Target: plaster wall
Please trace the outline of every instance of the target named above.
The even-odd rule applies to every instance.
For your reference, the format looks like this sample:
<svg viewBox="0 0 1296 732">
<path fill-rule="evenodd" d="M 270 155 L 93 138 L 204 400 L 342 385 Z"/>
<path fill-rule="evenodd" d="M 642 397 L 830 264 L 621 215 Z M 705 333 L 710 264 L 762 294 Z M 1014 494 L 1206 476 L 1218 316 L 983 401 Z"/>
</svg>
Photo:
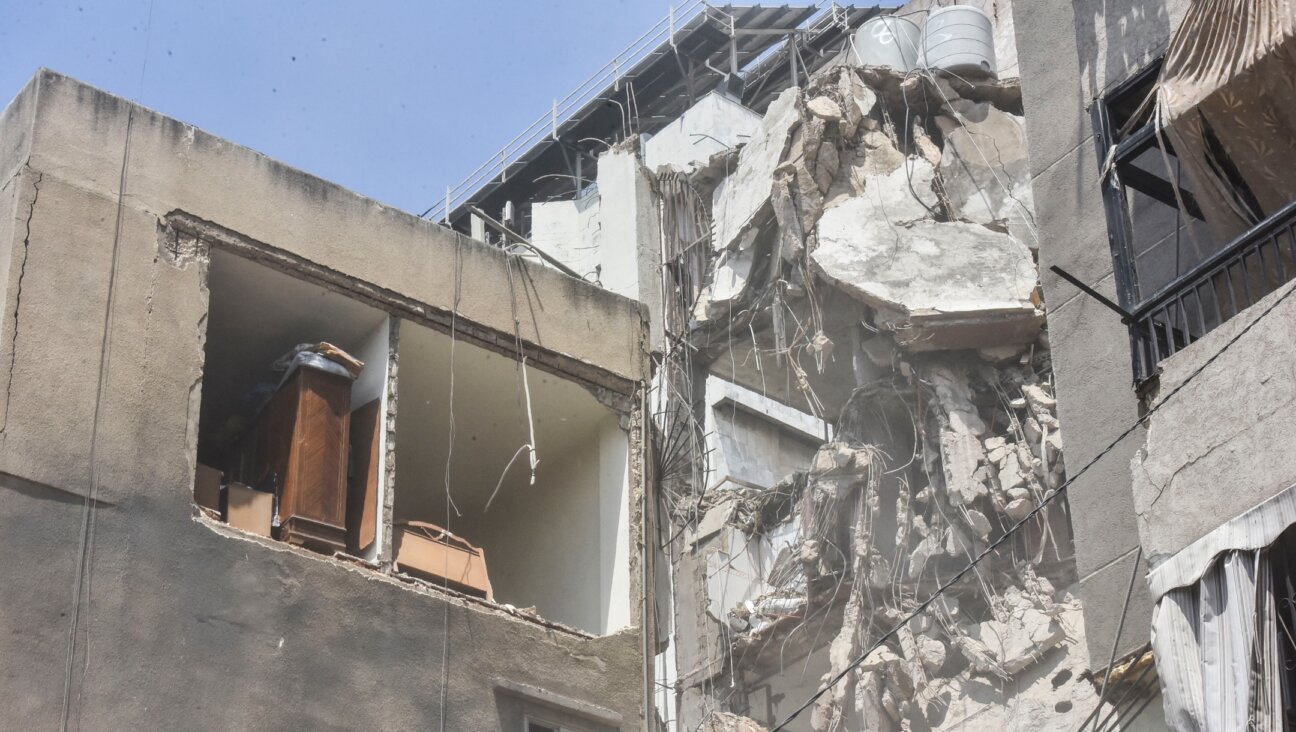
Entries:
<svg viewBox="0 0 1296 732">
<path fill-rule="evenodd" d="M 365 338 L 353 355 L 364 363 L 364 368 L 352 386 L 352 411 L 376 399 L 380 399 L 379 412 L 382 425 L 386 425 L 389 404 L 387 388 L 390 371 L 390 315 L 381 321 Z M 378 511 L 376 532 L 373 543 L 363 551 L 363 557 L 371 562 L 377 560 L 384 543 L 387 527 Z M 388 491 L 387 472 L 379 464 L 377 471 L 377 488 L 375 506 L 384 506 Z M 378 455 L 383 456 L 387 454 L 388 432 L 381 428 L 378 432 Z"/>
<path fill-rule="evenodd" d="M 1296 399 L 1296 299 L 1281 299 L 1294 288 L 1290 283 L 1163 362 L 1157 393 L 1151 400 L 1159 408 L 1148 421 L 1146 444 L 1131 461 L 1135 504 L 1143 546 L 1153 567 L 1218 526 L 1296 483 Z M 1215 354 L 1277 302 L 1276 307 L 1170 400 L 1167 395 L 1179 388 Z"/>
<path fill-rule="evenodd" d="M 191 500 L 208 306 L 206 245 L 176 251 L 163 246 L 163 216 L 179 208 L 417 305 L 433 320 L 452 301 L 456 251 L 462 276 L 461 323 L 512 332 L 506 274 L 500 254 L 144 109 L 134 110 L 127 182 L 119 209 L 118 185 L 130 108 L 126 102 L 49 72 L 40 73 L 2 117 L 0 152 L 24 148 L 27 166 L 4 186 L 0 249 L 17 255 L 4 270 L 6 322 L 0 361 L 5 388 L 0 429 L 0 547 L 16 560 L 0 565 L 0 616 L 8 621 L 0 645 L 0 727 L 55 727 L 62 715 L 64 682 L 70 680 L 70 719 L 84 728 L 272 729 L 288 720 L 313 728 L 425 728 L 493 729 L 501 722 L 490 690 L 506 680 L 537 687 L 603 710 L 628 730 L 640 727 L 644 666 L 638 628 L 596 640 L 536 625 L 474 602 L 418 589 L 382 574 L 237 532 L 197 516 Z M 547 358 L 588 365 L 587 378 L 625 385 L 643 372 L 642 321 L 637 305 L 548 271 L 532 272 L 546 307 L 523 334 Z M 19 240 L 17 211 L 31 234 Z"/>
<path fill-rule="evenodd" d="M 600 199 L 600 237 L 598 245 L 601 267 L 600 279 L 603 287 L 615 293 L 641 301 L 647 306 L 651 323 L 651 342 L 654 349 L 660 349 L 665 342 L 661 322 L 660 226 L 658 216 L 658 204 L 649 178 L 636 151 L 629 149 L 613 149 L 599 157 L 598 184 Z"/>
<path fill-rule="evenodd" d="M 545 202 L 532 202 L 531 207 L 532 217 L 531 244 L 554 257 L 573 270 L 591 279 L 597 274 L 601 263 L 599 253 L 600 237 L 600 197 L 595 190 L 577 199 Z"/>
<path fill-rule="evenodd" d="M 1116 316 L 1050 271 L 1049 266 L 1060 266 L 1109 298 L 1117 298 L 1098 171 L 1106 151 L 1098 150 L 1089 112 L 1100 92 L 1129 76 L 1161 53 L 1187 4 L 1186 0 L 1134 0 L 1117 4 L 1093 0 L 1040 0 L 1018 8 L 1014 19 L 1040 246 L 1039 261 L 1059 407 L 1069 474 L 1093 460 L 1139 416 L 1139 403 L 1133 387 L 1127 331 Z M 1129 464 L 1146 437 L 1140 429 L 1114 448 L 1071 485 L 1068 494 L 1091 668 L 1102 668 L 1111 653 L 1132 571 L 1141 577 L 1146 569 L 1133 566 L 1140 546 L 1136 504 Z M 1144 581 L 1135 582 L 1117 655 L 1136 650 L 1149 639 L 1151 601 Z"/>
</svg>

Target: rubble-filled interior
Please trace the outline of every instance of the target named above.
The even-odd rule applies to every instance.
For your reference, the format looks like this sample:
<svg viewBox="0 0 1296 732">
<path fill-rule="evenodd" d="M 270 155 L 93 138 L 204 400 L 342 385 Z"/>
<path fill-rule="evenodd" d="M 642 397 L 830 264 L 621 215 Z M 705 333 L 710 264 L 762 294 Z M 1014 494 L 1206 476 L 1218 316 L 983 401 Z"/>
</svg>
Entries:
<svg viewBox="0 0 1296 732">
<path fill-rule="evenodd" d="M 713 216 L 709 283 L 689 305 L 694 318 L 680 339 L 713 356 L 710 367 L 831 423 L 831 436 L 806 463 L 767 486 L 666 485 L 682 535 L 673 544 L 675 594 L 696 593 L 699 611 L 675 616 L 678 715 L 690 728 L 732 712 L 770 726 L 785 719 L 870 644 L 1058 488 L 1065 476 L 1037 278 L 1019 92 L 1014 82 L 839 66 L 779 95 L 748 144 L 689 174 Z M 1075 580 L 1065 503 L 1043 510 L 984 563 L 785 728 L 810 730 L 953 728 L 970 720 L 1019 728 L 1085 716 L 1098 703 L 1095 687 L 1082 679 L 1078 601 L 1067 588 Z M 670 368 L 666 376 L 687 385 L 708 367 Z M 705 454 L 706 463 L 731 459 L 722 447 Z M 702 418 L 703 433 L 721 429 Z"/>
<path fill-rule="evenodd" d="M 581 386 L 492 351 L 423 326 L 403 322 L 398 349 L 400 369 L 396 437 L 395 523 L 416 519 L 445 528 L 482 549 L 495 601 L 535 612 L 545 619 L 597 634 L 610 633 L 629 624 L 629 442 L 618 416 Z M 531 437 L 536 461 L 532 467 Z"/>
<path fill-rule="evenodd" d="M 320 396 L 335 402 L 305 406 L 330 415 L 327 440 L 324 426 L 310 434 L 306 464 L 330 471 L 316 482 L 328 486 L 322 509 L 341 524 L 350 519 L 355 540 L 344 540 L 334 532 L 324 538 L 326 546 L 372 560 L 379 548 L 382 526 L 376 507 L 381 504 L 385 475 L 376 462 L 347 466 L 348 452 L 369 453 L 353 444 L 350 438 L 382 440 L 381 417 L 386 411 L 389 320 L 387 313 L 339 293 L 219 249 L 212 249 L 208 275 L 210 304 L 199 429 L 200 490 L 195 493 L 199 504 L 229 520 L 232 512 L 239 527 L 268 535 L 286 511 L 270 497 L 287 478 L 279 460 L 267 457 L 269 434 L 283 432 L 274 428 L 276 396 L 290 388 L 294 375 L 315 376 L 326 381 Z M 329 343 L 363 365 L 353 376 L 335 362 L 322 358 L 289 364 L 298 345 Z M 367 493 L 368 507 L 347 512 L 347 493 Z M 220 473 L 217 485 L 202 491 L 204 470 Z M 221 490 L 220 484 L 239 483 L 233 494 Z M 249 502 L 231 509 L 229 495 Z M 304 543 L 313 543 L 320 537 L 306 531 Z M 313 424 L 322 424 L 316 415 L 305 418 Z M 276 455 L 288 450 L 275 447 Z"/>
<path fill-rule="evenodd" d="M 1089 678 L 1066 502 L 1038 509 L 1066 479 L 1043 308 L 1020 89 L 1013 77 L 855 65 L 845 53 L 799 85 L 785 85 L 758 114 L 720 87 L 653 134 L 615 139 L 579 191 L 529 203 L 531 243 L 603 287 L 646 301 L 653 312 L 657 366 L 651 406 L 657 428 L 655 470 L 663 519 L 659 538 L 670 576 L 657 587 L 673 606 L 657 619 L 667 647 L 657 660 L 657 711 L 668 729 L 761 729 L 786 720 L 840 672 L 847 675 L 783 728 L 792 730 L 947 729 L 974 724 L 1019 729 L 1076 725 L 1100 705 L 1098 684 Z M 1011 528 L 1003 544 L 856 668 L 851 661 Z"/>
</svg>

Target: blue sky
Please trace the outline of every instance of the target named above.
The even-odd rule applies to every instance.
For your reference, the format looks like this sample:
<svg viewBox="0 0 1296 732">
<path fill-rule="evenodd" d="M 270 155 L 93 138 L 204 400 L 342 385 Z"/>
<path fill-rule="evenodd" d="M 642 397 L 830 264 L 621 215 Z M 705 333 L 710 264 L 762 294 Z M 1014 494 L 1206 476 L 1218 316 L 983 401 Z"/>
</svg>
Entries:
<svg viewBox="0 0 1296 732">
<path fill-rule="evenodd" d="M 544 2 L 485 0 L 406 2 L 310 2 L 230 0 L 153 0 L 149 34 L 150 0 L 92 1 L 0 0 L 0 97 L 6 104 L 40 66 L 48 67 L 147 106 L 389 204 L 418 213 L 443 196 L 446 185 L 457 182 L 523 128 L 667 13 L 671 2 L 652 0 L 568 0 Z"/>
</svg>

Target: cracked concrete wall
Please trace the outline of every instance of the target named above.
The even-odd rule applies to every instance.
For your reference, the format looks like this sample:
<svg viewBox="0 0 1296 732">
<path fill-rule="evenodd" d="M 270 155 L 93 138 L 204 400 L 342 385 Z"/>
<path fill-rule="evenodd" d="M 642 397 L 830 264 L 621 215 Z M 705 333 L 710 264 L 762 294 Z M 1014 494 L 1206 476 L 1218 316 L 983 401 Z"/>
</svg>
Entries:
<svg viewBox="0 0 1296 732">
<path fill-rule="evenodd" d="M 406 585 L 375 572 L 235 532 L 197 516 L 191 498 L 207 306 L 205 257 L 173 257 L 160 250 L 162 217 L 178 208 L 292 253 L 326 270 L 362 279 L 384 292 L 414 300 L 435 321 L 452 296 L 455 252 L 458 248 L 464 288 L 461 319 L 485 328 L 512 331 L 503 261 L 498 253 L 143 109 L 135 111 L 111 309 L 107 309 L 128 103 L 55 74 L 42 71 L 6 113 L 0 137 L 4 160 L 28 163 L 0 192 L 0 249 L 9 255 L 3 312 L 17 316 L 0 337 L 0 363 L 12 365 L 0 443 L 0 545 L 11 560 L 0 566 L 0 616 L 8 621 L 0 645 L 0 719 L 3 726 L 55 726 L 60 717 L 65 678 L 71 678 L 71 719 L 89 729 L 172 727 L 178 718 L 194 729 L 273 729 L 289 718 L 319 728 L 410 728 L 435 726 L 444 717 L 454 729 L 490 729 L 501 723 L 490 688 L 505 679 L 607 709 L 627 730 L 640 727 L 644 664 L 640 628 L 594 640 L 520 620 L 497 609 Z M 536 271 L 538 336 L 524 319 L 524 338 L 543 344 L 542 359 L 590 368 L 582 375 L 626 388 L 645 372 L 643 316 L 640 305 L 544 271 Z M 633 461 L 632 521 L 642 521 L 642 466 Z M 93 514 L 82 511 L 92 480 L 91 439 L 97 458 L 98 500 Z M 101 354 L 108 362 L 97 433 L 93 431 Z M 73 594 L 82 557 L 86 560 L 81 604 L 74 611 Z M 66 660 L 70 616 L 78 614 L 75 655 Z M 442 705 L 442 653 L 449 657 Z"/>
<path fill-rule="evenodd" d="M 1161 408 L 1148 420 L 1146 444 L 1131 461 L 1135 505 L 1143 547 L 1153 567 L 1229 519 L 1241 514 L 1296 483 L 1296 416 L 1296 302 L 1285 300 L 1171 400 L 1164 399 L 1217 352 L 1296 285 L 1289 283 L 1163 362 L 1157 392 L 1149 400 Z"/>
</svg>

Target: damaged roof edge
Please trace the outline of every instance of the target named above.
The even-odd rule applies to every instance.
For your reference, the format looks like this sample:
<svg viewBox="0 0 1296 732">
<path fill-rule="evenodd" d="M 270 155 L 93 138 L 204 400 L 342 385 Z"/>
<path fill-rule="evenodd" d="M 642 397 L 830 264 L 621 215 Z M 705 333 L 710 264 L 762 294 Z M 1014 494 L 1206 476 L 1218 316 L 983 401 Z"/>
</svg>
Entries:
<svg viewBox="0 0 1296 732">
<path fill-rule="evenodd" d="M 63 75 L 42 68 L 4 114 L 27 104 L 34 106 L 29 160 L 32 166 L 57 178 L 74 179 L 93 194 L 117 198 L 123 149 L 129 122 L 131 139 L 126 202 L 131 208 L 159 217 L 177 210 L 282 250 L 322 268 L 401 295 L 425 306 L 429 317 L 454 311 L 457 317 L 510 337 L 517 328 L 523 341 L 637 383 L 647 377 L 646 312 L 642 304 L 543 267 L 528 266 L 520 284 L 505 252 L 460 236 L 446 228 L 391 207 Z"/>
</svg>

